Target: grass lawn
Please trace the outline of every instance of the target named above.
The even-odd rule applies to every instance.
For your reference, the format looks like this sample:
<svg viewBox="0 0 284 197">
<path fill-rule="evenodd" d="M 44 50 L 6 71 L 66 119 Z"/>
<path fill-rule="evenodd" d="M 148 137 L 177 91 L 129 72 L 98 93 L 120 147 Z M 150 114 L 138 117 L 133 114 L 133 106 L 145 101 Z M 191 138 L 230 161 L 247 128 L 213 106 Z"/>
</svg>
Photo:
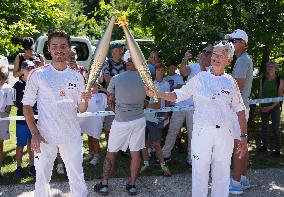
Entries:
<svg viewBox="0 0 284 197">
<path fill-rule="evenodd" d="M 261 136 L 260 121 L 256 120 L 249 128 L 249 136 L 250 154 L 249 167 L 250 169 L 269 168 L 279 168 L 284 167 L 284 157 L 279 158 L 275 158 L 269 153 L 259 153 L 256 149 L 260 146 L 261 140 Z M 15 121 L 11 121 L 10 127 L 10 131 L 11 139 L 4 142 L 4 154 L 5 152 L 4 161 L 4 166 L 2 169 L 2 173 L 4 176 L 7 184 L 34 183 L 35 179 L 28 176 L 26 171 L 26 167 L 28 163 L 28 156 L 26 151 L 23 160 L 23 165 L 25 173 L 23 180 L 17 181 L 13 178 L 16 167 L 16 162 L 15 158 L 16 146 L 15 125 Z M 172 156 L 172 160 L 168 163 L 169 167 L 174 174 L 179 173 L 190 172 L 191 170 L 186 168 L 185 164 L 187 156 L 187 150 L 185 141 L 183 141 L 183 151 L 179 151 L 175 148 Z M 83 167 L 84 166 L 85 180 L 91 180 L 95 178 L 101 178 L 102 174 L 102 169 L 103 157 L 106 151 L 106 143 L 103 134 L 100 142 L 102 149 L 101 158 L 102 158 L 101 162 L 97 166 L 93 166 L 84 161 Z M 129 170 L 130 160 L 122 157 L 118 156 L 118 158 L 113 176 L 116 177 L 129 177 Z M 58 175 L 54 168 L 53 172 L 52 181 L 63 181 L 67 180 L 67 175 Z M 152 170 L 148 173 L 144 176 L 153 175 L 160 175 L 161 171 L 159 166 L 152 165 Z M 87 153 L 87 148 L 86 137 L 84 134 L 84 152 Z M 17 113 L 15 107 L 12 108 L 11 116 L 13 116 Z M 284 119 L 283 117 L 284 113 L 282 113 L 281 131 L 283 131 L 283 127 Z M 182 130 L 182 136 L 186 136 L 184 128 Z M 270 134 L 271 142 L 273 142 L 273 137 L 272 132 Z M 284 153 L 283 147 L 281 153 Z M 283 134 L 282 136 L 282 142 L 283 140 Z"/>
</svg>

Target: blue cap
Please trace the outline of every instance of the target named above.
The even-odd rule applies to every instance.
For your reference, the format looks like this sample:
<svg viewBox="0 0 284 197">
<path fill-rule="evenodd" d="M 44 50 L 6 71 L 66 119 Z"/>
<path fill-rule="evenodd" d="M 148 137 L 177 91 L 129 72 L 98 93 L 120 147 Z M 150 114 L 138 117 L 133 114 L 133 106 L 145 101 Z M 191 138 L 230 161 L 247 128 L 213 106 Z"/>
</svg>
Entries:
<svg viewBox="0 0 284 197">
<path fill-rule="evenodd" d="M 116 43 L 112 43 L 110 46 L 110 49 L 119 48 L 123 48 L 123 45 L 121 43 L 117 42 Z"/>
</svg>

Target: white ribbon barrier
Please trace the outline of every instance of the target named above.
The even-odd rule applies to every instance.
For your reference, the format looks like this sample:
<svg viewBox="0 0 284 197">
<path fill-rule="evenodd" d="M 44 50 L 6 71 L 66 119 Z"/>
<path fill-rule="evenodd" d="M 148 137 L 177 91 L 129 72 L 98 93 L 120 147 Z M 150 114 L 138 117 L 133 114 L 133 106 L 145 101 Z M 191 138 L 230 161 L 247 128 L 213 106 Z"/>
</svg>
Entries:
<svg viewBox="0 0 284 197">
<path fill-rule="evenodd" d="M 158 109 L 146 109 L 145 108 L 144 113 L 151 113 L 164 112 L 179 111 L 194 110 L 194 107 L 192 106 L 187 105 L 183 106 L 178 106 L 179 105 L 170 107 L 165 107 Z M 99 111 L 92 113 L 93 112 L 78 113 L 77 116 L 80 117 L 102 116 L 106 116 L 115 115 L 115 113 L 111 111 Z M 249 103 L 250 105 L 262 103 L 267 103 L 284 101 L 284 97 L 277 97 L 273 98 L 269 98 L 259 99 L 250 100 Z M 14 117 L 10 117 L 0 118 L 0 120 L 25 120 L 24 116 L 12 116 Z M 35 119 L 38 119 L 38 117 L 39 116 L 35 115 Z"/>
<path fill-rule="evenodd" d="M 284 97 L 276 97 L 274 98 L 267 98 L 259 99 L 249 100 L 249 103 L 250 105 L 262 103 L 266 103 L 277 102 L 284 101 Z"/>
</svg>

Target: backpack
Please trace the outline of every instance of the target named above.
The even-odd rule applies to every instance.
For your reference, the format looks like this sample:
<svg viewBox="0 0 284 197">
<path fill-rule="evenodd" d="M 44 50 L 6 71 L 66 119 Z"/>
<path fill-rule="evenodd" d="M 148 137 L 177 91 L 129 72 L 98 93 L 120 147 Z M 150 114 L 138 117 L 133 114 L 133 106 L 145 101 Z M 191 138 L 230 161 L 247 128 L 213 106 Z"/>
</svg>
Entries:
<svg viewBox="0 0 284 197">
<path fill-rule="evenodd" d="M 277 87 L 277 89 L 279 89 L 280 83 L 281 78 L 279 77 L 281 76 L 277 75 L 276 81 Z M 264 84 L 264 82 L 266 78 L 264 75 L 260 80 L 261 82 L 260 91 L 262 91 L 262 88 Z M 282 105 L 283 101 L 281 101 L 279 102 L 280 106 L 280 110 L 282 111 Z"/>
</svg>

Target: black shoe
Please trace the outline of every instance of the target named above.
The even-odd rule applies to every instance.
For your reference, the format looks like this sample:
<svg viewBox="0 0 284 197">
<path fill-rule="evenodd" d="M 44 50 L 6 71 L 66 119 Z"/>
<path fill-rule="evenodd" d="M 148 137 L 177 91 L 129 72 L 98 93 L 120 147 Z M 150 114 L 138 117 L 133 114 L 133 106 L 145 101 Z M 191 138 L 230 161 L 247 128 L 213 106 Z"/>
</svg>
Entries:
<svg viewBox="0 0 284 197">
<path fill-rule="evenodd" d="M 164 159 L 165 163 L 170 162 L 171 161 L 171 157 L 165 157 Z M 160 165 L 160 161 L 158 160 L 156 160 L 155 163 L 156 165 Z"/>
<path fill-rule="evenodd" d="M 127 184 L 126 187 L 126 189 L 130 195 L 135 196 L 133 195 L 137 195 L 137 189 L 135 185 L 133 185 Z"/>
<path fill-rule="evenodd" d="M 95 185 L 94 187 L 94 191 L 101 194 L 102 195 L 108 195 L 108 185 L 102 185 L 101 181 L 100 183 Z"/>
<path fill-rule="evenodd" d="M 187 161 L 186 163 L 186 167 L 189 169 L 192 169 L 192 164 Z"/>
<path fill-rule="evenodd" d="M 36 177 L 36 172 L 34 164 L 33 166 L 28 165 L 27 167 L 28 169 L 28 174 L 34 177 Z"/>
<path fill-rule="evenodd" d="M 267 147 L 266 146 L 262 146 L 259 148 L 259 152 L 264 152 L 262 153 L 267 152 L 268 152 Z"/>
<path fill-rule="evenodd" d="M 273 153 L 273 156 L 277 158 L 278 158 L 282 155 L 281 154 L 279 150 L 275 150 Z"/>
<path fill-rule="evenodd" d="M 17 167 L 17 169 L 15 171 L 15 176 L 14 174 L 15 179 L 20 180 L 23 176 L 23 170 L 21 166 Z"/>
</svg>

